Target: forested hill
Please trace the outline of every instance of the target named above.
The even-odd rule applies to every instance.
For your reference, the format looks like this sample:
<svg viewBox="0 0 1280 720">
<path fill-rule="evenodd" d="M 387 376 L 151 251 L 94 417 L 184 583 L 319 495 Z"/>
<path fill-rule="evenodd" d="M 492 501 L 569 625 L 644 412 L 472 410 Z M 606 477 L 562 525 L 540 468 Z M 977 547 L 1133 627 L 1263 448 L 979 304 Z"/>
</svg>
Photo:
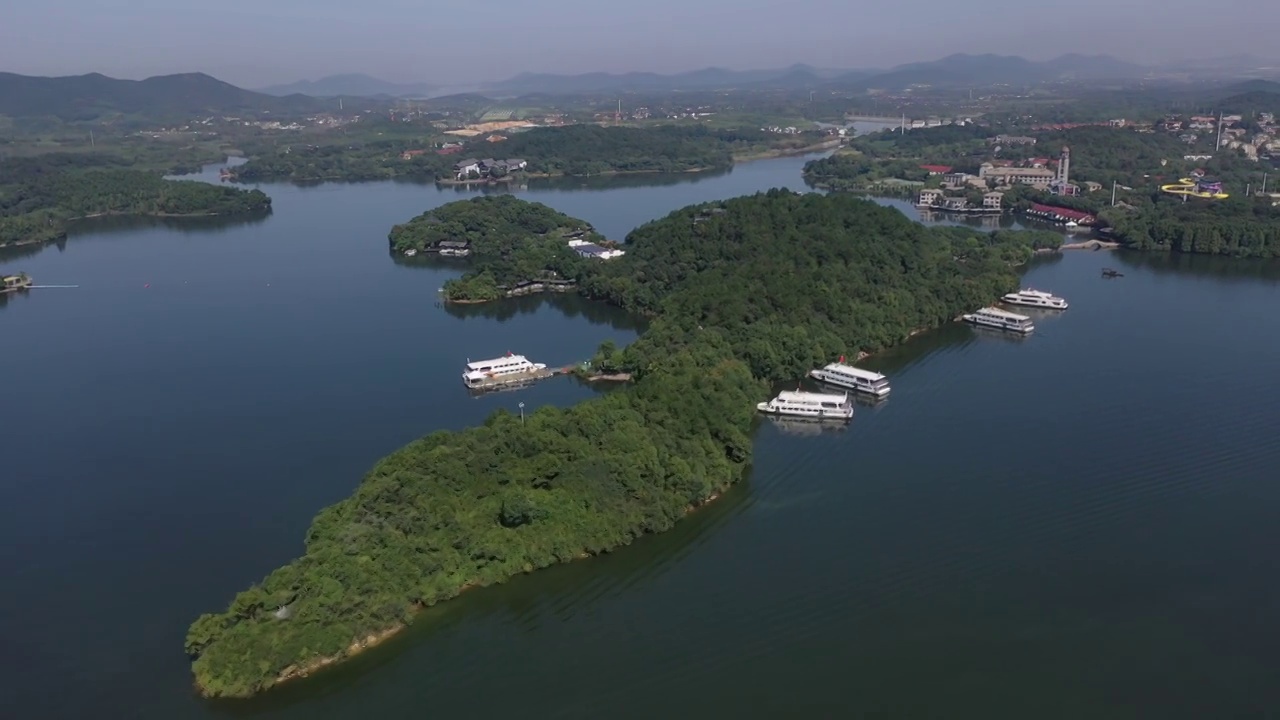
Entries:
<svg viewBox="0 0 1280 720">
<path fill-rule="evenodd" d="M 607 550 L 672 526 L 687 511 L 741 478 L 749 458 L 754 405 L 768 394 L 763 378 L 794 378 L 817 363 L 902 341 L 914 330 L 948 322 L 960 312 L 987 304 L 1019 284 L 1013 266 L 1029 259 L 1032 236 L 1009 231 L 985 236 L 967 229 L 923 227 L 896 211 L 847 196 L 800 195 L 778 190 L 713 206 L 687 208 L 632 232 L 629 254 L 598 265 L 586 277 L 593 295 L 658 316 L 640 339 L 621 353 L 602 345 L 599 361 L 636 370 L 636 384 L 563 410 L 546 405 L 522 420 L 500 410 L 479 427 L 457 432 L 437 432 L 379 461 L 348 499 L 320 512 L 306 535 L 304 555 L 237 595 L 226 610 L 197 618 L 186 637 L 197 686 L 206 695 L 246 696 L 356 652 L 408 623 L 415 610 L 523 572 Z"/>
<path fill-rule="evenodd" d="M 768 193 L 684 209 L 633 231 L 628 239 L 628 255 L 605 265 L 584 283 L 583 291 L 639 312 L 657 314 L 661 321 L 622 354 L 605 361 L 614 368 L 642 371 L 694 328 L 719 331 L 758 378 L 793 379 L 837 356 L 871 352 L 901 342 L 913 332 L 950 321 L 963 312 L 985 305 L 1017 285 L 1015 266 L 1029 259 L 1032 245 L 1054 245 L 1062 242 L 1056 234 L 1004 232 L 981 234 L 965 228 L 927 227 L 908 219 L 899 211 L 846 195 L 798 194 L 778 189 Z"/>
<path fill-rule="evenodd" d="M 112 78 L 96 73 L 77 76 L 51 77 L 27 76 L 0 72 L 0 114 L 13 117 L 52 116 L 68 121 L 89 120 L 112 114 L 138 115 L 161 118 L 170 116 L 187 118 L 194 114 L 268 111 L 280 113 L 313 111 L 323 107 L 322 101 L 300 95 L 277 97 L 242 89 L 202 73 L 190 73 L 150 77 L 140 81 Z"/>
<path fill-rule="evenodd" d="M 447 280 L 443 289 L 448 299 L 458 301 L 487 301 L 502 298 L 511 286 L 524 281 L 549 280 L 578 281 L 592 265 L 569 247 L 567 235 L 578 232 L 584 241 L 603 242 L 587 222 L 566 215 L 540 203 L 528 202 L 507 194 L 483 196 L 449 203 L 421 214 L 406 223 L 394 226 L 389 235 L 393 251 L 403 253 L 408 250 L 433 252 L 442 241 L 468 242 L 470 271 L 464 277 Z"/>
</svg>

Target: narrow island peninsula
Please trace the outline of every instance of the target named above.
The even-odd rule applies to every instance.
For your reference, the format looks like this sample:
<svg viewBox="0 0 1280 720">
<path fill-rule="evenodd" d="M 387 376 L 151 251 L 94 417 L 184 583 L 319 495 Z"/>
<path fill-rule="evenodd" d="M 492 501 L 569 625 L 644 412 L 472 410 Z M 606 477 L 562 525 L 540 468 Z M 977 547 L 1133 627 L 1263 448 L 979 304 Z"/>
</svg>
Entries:
<svg viewBox="0 0 1280 720">
<path fill-rule="evenodd" d="M 898 212 L 855 197 L 775 191 L 681 209 L 631 232 L 623 257 L 587 263 L 575 291 L 653 318 L 643 335 L 624 349 L 603 345 L 594 365 L 634 374 L 634 384 L 564 409 L 546 406 L 521 419 L 501 409 L 476 428 L 432 433 L 379 460 L 346 500 L 320 511 L 306 535 L 302 555 L 237 595 L 226 609 L 195 618 L 185 641 L 198 690 L 205 696 L 245 697 L 347 658 L 403 629 L 417 610 L 536 569 L 609 551 L 649 533 L 661 532 L 741 479 L 751 458 L 755 405 L 767 392 L 767 381 L 792 380 L 839 355 L 855 356 L 899 343 L 921 329 L 937 327 L 1018 287 L 1018 268 L 1032 256 L 1030 240 L 1016 231 L 985 235 L 966 228 L 924 227 Z M 477 255 L 472 272 L 491 272 L 511 256 Z M 542 209 L 513 207 L 504 222 L 541 217 Z M 538 227 L 547 233 L 587 223 L 553 218 Z M 400 232 L 405 242 L 429 241 L 415 232 Z M 459 211 L 445 206 L 437 218 Z"/>
<path fill-rule="evenodd" d="M 270 211 L 271 199 L 260 190 L 244 190 L 195 181 L 168 180 L 158 172 L 132 168 L 127 160 L 105 155 L 52 153 L 33 157 L 8 159 L 0 165 L 0 246 L 40 243 L 65 238 L 69 221 L 107 215 L 141 215 L 159 217 L 184 217 L 263 214 Z"/>
</svg>

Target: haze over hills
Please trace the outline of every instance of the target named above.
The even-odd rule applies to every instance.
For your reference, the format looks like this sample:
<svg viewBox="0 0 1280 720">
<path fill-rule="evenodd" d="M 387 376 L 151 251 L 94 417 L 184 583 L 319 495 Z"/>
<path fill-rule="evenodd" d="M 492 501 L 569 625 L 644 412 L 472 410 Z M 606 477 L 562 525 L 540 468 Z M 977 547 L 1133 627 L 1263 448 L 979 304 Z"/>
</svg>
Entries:
<svg viewBox="0 0 1280 720">
<path fill-rule="evenodd" d="M 1046 61 L 1034 61 L 1015 56 L 955 54 L 938 60 L 900 65 L 889 69 L 826 70 L 800 64 L 786 68 L 738 71 L 714 67 L 670 75 L 642 72 L 615 74 L 601 72 L 573 75 L 526 73 L 505 80 L 482 85 L 478 91 L 490 95 L 555 94 L 736 89 L 802 89 L 819 88 L 837 91 L 901 90 L 914 85 L 960 88 L 1002 84 L 1016 86 L 1058 81 L 1113 81 L 1168 76 L 1181 72 L 1170 68 L 1144 66 L 1105 55 L 1086 55 L 1071 53 Z M 1267 76 L 1268 63 L 1250 56 L 1217 59 L 1198 66 L 1191 60 L 1187 65 L 1199 67 L 1200 74 L 1217 78 Z M 1275 75 L 1280 76 L 1280 63 L 1271 63 Z"/>
<path fill-rule="evenodd" d="M 140 80 L 115 79 L 96 73 L 76 76 L 36 77 L 0 72 L 0 114 L 17 117 L 52 116 L 65 120 L 90 120 L 113 114 L 188 117 L 202 113 L 251 112 L 300 112 L 321 107 L 321 101 L 300 95 L 277 97 L 246 90 L 201 73 L 192 73 L 158 76 Z"/>
<path fill-rule="evenodd" d="M 524 73 L 502 81 L 483 84 L 479 91 L 491 94 L 570 94 L 612 91 L 651 92 L 757 88 L 764 89 L 773 87 L 786 88 L 799 87 L 854 73 L 874 71 L 857 71 L 816 68 L 802 63 L 783 68 L 738 71 L 714 67 L 666 75 L 648 72 L 634 72 L 618 74 L 600 72 L 571 75 L 562 75 L 542 73 Z"/>
<path fill-rule="evenodd" d="M 344 74 L 327 76 L 314 81 L 304 80 L 287 84 L 270 86 L 258 89 L 257 92 L 277 96 L 285 96 L 299 94 L 314 97 L 360 96 L 423 97 L 429 96 L 439 90 L 439 86 L 425 83 L 398 83 L 390 82 L 362 74 Z"/>
<path fill-rule="evenodd" d="M 647 72 L 564 75 L 528 73 L 478 87 L 444 88 L 425 83 L 393 83 L 360 74 L 334 76 L 269 88 L 264 92 L 245 90 L 202 73 L 159 76 L 140 80 L 115 79 L 99 74 L 59 77 L 32 77 L 0 72 L 0 115 L 20 117 L 53 116 L 66 120 L 91 120 L 110 115 L 144 115 L 156 119 L 218 113 L 310 113 L 333 109 L 335 96 L 347 97 L 346 109 L 357 110 L 358 98 L 370 98 L 367 107 L 378 107 L 377 97 L 429 97 L 462 92 L 491 97 L 540 96 L 625 92 L 668 92 L 724 90 L 823 90 L 856 94 L 875 89 L 894 91 L 916 86 L 963 89 L 1002 84 L 1017 87 L 1067 80 L 1103 83 L 1137 79 L 1280 78 L 1280 65 L 1248 56 L 1216 59 L 1199 65 L 1201 75 L 1192 75 L 1175 68 L 1149 68 L 1106 56 L 1066 55 L 1045 62 L 992 54 L 983 55 L 954 55 L 935 61 L 905 64 L 886 70 L 838 70 L 798 64 L 784 68 L 739 71 L 716 67 L 668 75 Z M 1274 93 L 1276 88 L 1260 79 L 1258 84 L 1238 87 L 1234 94 Z"/>
</svg>

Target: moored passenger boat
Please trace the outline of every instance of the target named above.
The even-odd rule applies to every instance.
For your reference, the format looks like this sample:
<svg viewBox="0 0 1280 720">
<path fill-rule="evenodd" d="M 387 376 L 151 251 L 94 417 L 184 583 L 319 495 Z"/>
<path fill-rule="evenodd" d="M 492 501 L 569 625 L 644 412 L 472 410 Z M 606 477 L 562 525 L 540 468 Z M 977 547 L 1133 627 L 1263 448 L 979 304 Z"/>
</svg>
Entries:
<svg viewBox="0 0 1280 720">
<path fill-rule="evenodd" d="M 1030 333 L 1035 329 L 1030 317 L 1006 311 L 993 307 L 987 307 L 972 313 L 961 315 L 964 320 L 973 324 L 1021 333 Z"/>
<path fill-rule="evenodd" d="M 785 416 L 819 419 L 844 420 L 850 419 L 853 414 L 853 406 L 846 394 L 815 393 L 797 390 L 798 391 L 784 391 L 770 401 L 758 403 L 757 409 L 761 412 Z"/>
<path fill-rule="evenodd" d="M 467 363 L 463 376 L 464 384 L 471 388 L 491 387 L 497 385 L 523 382 L 552 375 L 545 364 L 531 362 L 524 356 L 509 353 L 504 357 Z"/>
<path fill-rule="evenodd" d="M 1047 292 L 1026 288 L 1018 291 L 1006 294 L 1002 297 L 1002 301 L 1009 304 L 1052 309 L 1066 309 L 1068 305 L 1064 298 L 1059 297 Z"/>
<path fill-rule="evenodd" d="M 839 361 L 811 371 L 809 376 L 824 383 L 850 389 L 880 398 L 887 396 L 890 391 L 889 379 L 882 374 L 854 367 L 845 363 L 842 356 Z"/>
</svg>

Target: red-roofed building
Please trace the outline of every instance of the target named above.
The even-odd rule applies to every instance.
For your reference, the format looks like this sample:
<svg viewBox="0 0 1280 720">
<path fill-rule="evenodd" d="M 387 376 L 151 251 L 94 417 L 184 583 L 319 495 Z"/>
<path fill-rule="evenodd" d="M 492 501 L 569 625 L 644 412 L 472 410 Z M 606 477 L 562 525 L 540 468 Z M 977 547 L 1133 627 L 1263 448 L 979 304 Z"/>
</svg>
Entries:
<svg viewBox="0 0 1280 720">
<path fill-rule="evenodd" d="M 1033 204 L 1031 209 L 1027 211 L 1028 215 L 1053 222 L 1062 224 L 1073 222 L 1079 225 L 1093 225 L 1097 220 L 1092 214 L 1082 211 L 1062 207 L 1039 204 Z"/>
<path fill-rule="evenodd" d="M 919 168 L 926 170 L 931 175 L 944 175 L 950 173 L 954 169 L 950 166 L 932 165 L 920 165 Z"/>
<path fill-rule="evenodd" d="M 1026 161 L 1026 166 L 1033 168 L 1048 168 L 1050 161 L 1048 158 L 1036 157 L 1038 158 L 1031 158 Z"/>
</svg>

